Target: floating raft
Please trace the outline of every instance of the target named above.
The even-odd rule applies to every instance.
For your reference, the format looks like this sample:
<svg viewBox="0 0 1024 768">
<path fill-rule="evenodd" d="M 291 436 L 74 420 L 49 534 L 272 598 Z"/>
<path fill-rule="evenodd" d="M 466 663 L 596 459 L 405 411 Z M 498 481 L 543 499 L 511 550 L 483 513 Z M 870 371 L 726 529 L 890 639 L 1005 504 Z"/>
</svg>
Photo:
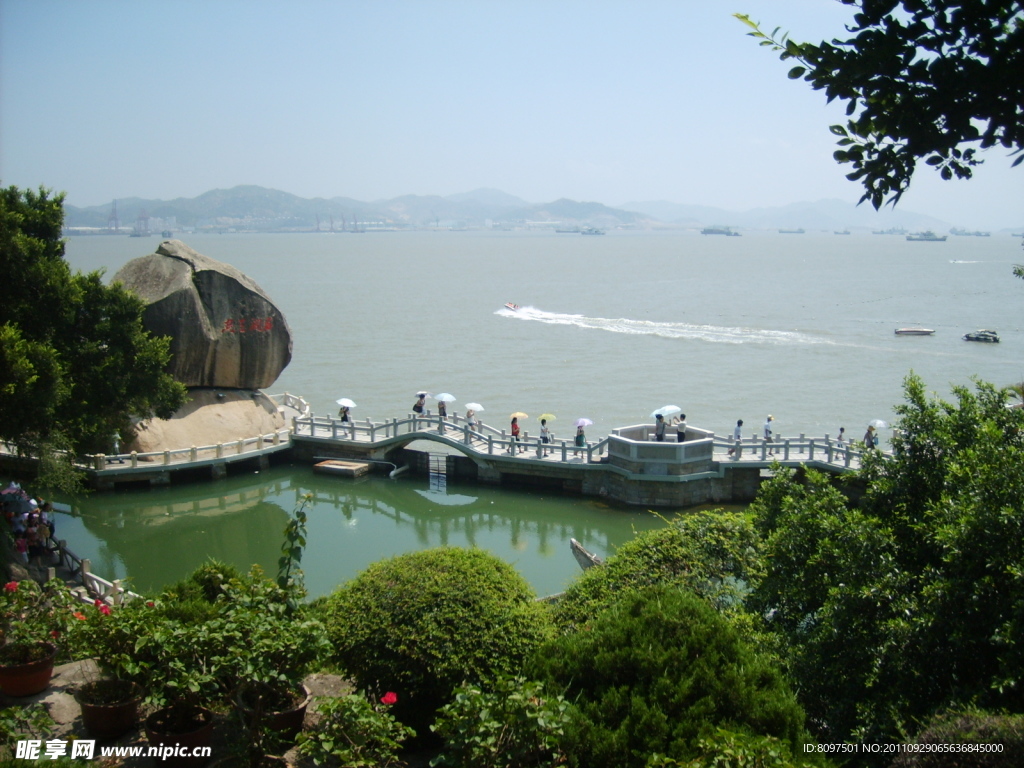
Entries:
<svg viewBox="0 0 1024 768">
<path fill-rule="evenodd" d="M 326 460 L 318 463 L 313 466 L 313 471 L 327 474 L 338 475 L 348 477 L 358 477 L 369 473 L 371 466 L 369 463 L 354 461 L 330 460 Z"/>
</svg>

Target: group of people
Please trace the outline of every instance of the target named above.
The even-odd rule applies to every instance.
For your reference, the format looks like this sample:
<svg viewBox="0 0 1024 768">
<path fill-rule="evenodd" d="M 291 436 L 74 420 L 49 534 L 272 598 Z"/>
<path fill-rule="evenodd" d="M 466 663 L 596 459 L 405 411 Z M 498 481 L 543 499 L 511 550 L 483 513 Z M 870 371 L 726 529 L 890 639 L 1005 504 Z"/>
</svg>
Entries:
<svg viewBox="0 0 1024 768">
<path fill-rule="evenodd" d="M 55 531 L 55 525 L 52 504 L 40 498 L 30 496 L 18 483 L 12 481 L 0 494 L 0 507 L 13 537 L 16 554 L 23 564 L 42 560 L 49 552 L 48 543 Z"/>
<path fill-rule="evenodd" d="M 666 430 L 669 425 L 674 425 L 678 442 L 684 442 L 686 438 L 686 432 L 687 426 L 685 413 L 681 413 L 673 417 L 670 422 L 666 422 L 663 414 L 658 413 L 655 417 L 655 429 L 654 434 L 655 440 L 661 442 L 665 441 Z"/>
</svg>

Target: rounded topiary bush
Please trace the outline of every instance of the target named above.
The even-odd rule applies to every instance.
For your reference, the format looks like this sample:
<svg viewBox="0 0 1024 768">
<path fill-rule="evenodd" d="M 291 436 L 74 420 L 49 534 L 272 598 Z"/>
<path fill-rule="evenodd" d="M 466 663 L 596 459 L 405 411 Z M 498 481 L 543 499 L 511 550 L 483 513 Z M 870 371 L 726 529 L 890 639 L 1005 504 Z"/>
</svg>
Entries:
<svg viewBox="0 0 1024 768">
<path fill-rule="evenodd" d="M 744 514 L 719 511 L 708 511 L 683 515 L 663 528 L 645 531 L 623 545 L 602 567 L 590 568 L 568 587 L 555 606 L 554 621 L 563 631 L 573 631 L 584 626 L 601 610 L 625 594 L 657 584 L 675 584 L 710 600 L 720 608 L 736 603 L 745 589 L 746 583 L 755 580 L 760 569 L 758 535 L 749 519 Z"/>
<path fill-rule="evenodd" d="M 721 727 L 779 739 L 791 750 L 798 749 L 804 734 L 804 715 L 786 681 L 766 659 L 754 653 L 732 625 L 703 600 L 676 587 L 659 586 L 629 593 L 594 618 L 585 630 L 557 637 L 540 647 L 526 671 L 572 703 L 564 747 L 572 765 L 589 768 L 643 768 L 651 755 L 659 754 L 680 760 L 700 756 L 700 738 Z"/>
<path fill-rule="evenodd" d="M 524 659 L 550 635 L 547 613 L 526 581 L 509 565 L 485 551 L 474 549 L 441 548 L 406 554 L 375 563 L 322 602 L 322 609 L 337 663 L 354 679 L 359 687 L 379 695 L 392 690 L 399 698 L 393 709 L 397 717 L 423 735 L 438 708 L 452 699 L 454 688 L 464 681 L 480 682 L 500 674 L 518 674 Z"/>
</svg>

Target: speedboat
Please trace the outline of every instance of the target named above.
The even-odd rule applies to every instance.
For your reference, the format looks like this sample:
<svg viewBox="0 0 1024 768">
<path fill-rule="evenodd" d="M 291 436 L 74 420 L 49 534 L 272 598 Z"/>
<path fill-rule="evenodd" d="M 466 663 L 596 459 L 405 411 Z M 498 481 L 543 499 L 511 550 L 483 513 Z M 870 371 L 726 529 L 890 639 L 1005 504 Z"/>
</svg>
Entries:
<svg viewBox="0 0 1024 768">
<path fill-rule="evenodd" d="M 992 330 L 982 329 L 977 331 L 968 333 L 963 336 L 963 339 L 967 341 L 971 341 L 991 343 L 999 343 L 1000 340 L 996 332 Z"/>
<path fill-rule="evenodd" d="M 924 328 L 899 328 L 895 330 L 895 335 L 922 336 L 934 334 L 935 330 Z"/>
<path fill-rule="evenodd" d="M 509 302 L 504 305 L 507 309 L 515 311 L 520 309 L 520 305 Z"/>
</svg>

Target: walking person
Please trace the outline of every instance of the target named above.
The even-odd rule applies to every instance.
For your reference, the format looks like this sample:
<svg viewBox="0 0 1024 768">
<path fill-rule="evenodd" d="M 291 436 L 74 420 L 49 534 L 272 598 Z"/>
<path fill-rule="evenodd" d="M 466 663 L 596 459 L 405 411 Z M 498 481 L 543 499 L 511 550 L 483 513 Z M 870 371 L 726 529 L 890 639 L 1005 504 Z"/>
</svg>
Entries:
<svg viewBox="0 0 1024 768">
<path fill-rule="evenodd" d="M 677 441 L 680 443 L 685 441 L 687 425 L 686 420 L 686 414 L 681 413 L 672 420 L 676 427 Z"/>
<path fill-rule="evenodd" d="M 864 444 L 866 449 L 872 449 L 877 447 L 878 441 L 877 435 L 875 433 L 875 428 L 873 425 L 869 425 L 864 436 Z"/>
<path fill-rule="evenodd" d="M 764 441 L 768 448 L 768 455 L 774 455 L 772 447 L 773 433 L 772 424 L 774 420 L 773 416 L 769 414 L 766 419 L 763 430 L 764 434 Z"/>
<path fill-rule="evenodd" d="M 727 455 L 733 455 L 740 443 L 742 438 L 742 432 L 743 420 L 739 418 L 734 428 L 732 437 L 733 441 L 733 446 L 728 451 Z"/>
<path fill-rule="evenodd" d="M 354 426 L 350 416 L 350 406 L 342 405 L 339 410 L 339 420 L 349 432 L 353 440 L 355 436 Z"/>
<path fill-rule="evenodd" d="M 510 427 L 511 431 L 511 439 L 512 441 L 510 445 L 509 452 L 514 455 L 516 451 L 517 444 L 520 440 L 520 427 L 518 423 L 518 417 L 511 417 L 511 423 Z"/>
<path fill-rule="evenodd" d="M 445 433 L 445 422 L 447 415 L 446 402 L 439 399 L 437 408 L 439 419 L 439 426 L 438 431 L 441 435 Z"/>
<path fill-rule="evenodd" d="M 472 431 L 479 431 L 479 424 L 475 417 L 475 411 L 472 409 L 468 409 L 465 416 L 469 430 Z"/>
<path fill-rule="evenodd" d="M 426 393 L 422 392 L 417 394 L 417 398 L 418 398 L 412 407 L 412 411 L 418 415 L 424 414 Z"/>
</svg>

